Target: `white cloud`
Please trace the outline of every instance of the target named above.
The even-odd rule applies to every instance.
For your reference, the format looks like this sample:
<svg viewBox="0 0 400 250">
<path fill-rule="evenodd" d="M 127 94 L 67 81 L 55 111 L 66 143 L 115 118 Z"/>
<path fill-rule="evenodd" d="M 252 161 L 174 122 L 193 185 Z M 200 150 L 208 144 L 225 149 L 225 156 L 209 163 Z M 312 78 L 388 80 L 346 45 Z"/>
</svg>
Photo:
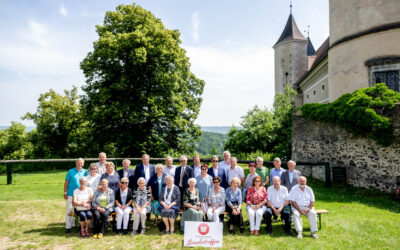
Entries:
<svg viewBox="0 0 400 250">
<path fill-rule="evenodd" d="M 242 45 L 224 49 L 220 49 L 205 47 L 186 47 L 187 53 L 190 58 L 191 66 L 191 71 L 198 77 L 206 82 L 206 84 L 203 95 L 203 101 L 199 116 L 196 122 L 201 125 L 218 126 L 229 126 L 233 124 L 238 125 L 241 117 L 251 108 L 256 105 L 260 107 L 267 106 L 271 108 L 274 95 L 274 56 L 272 48 L 256 47 Z"/>
<path fill-rule="evenodd" d="M 199 12 L 194 12 L 191 17 L 192 31 L 192 37 L 195 43 L 199 42 L 200 38 L 199 33 L 199 28 L 201 23 L 200 21 Z"/>
<path fill-rule="evenodd" d="M 59 9 L 59 13 L 63 16 L 66 17 L 68 13 L 67 14 L 67 10 L 62 4 Z"/>
<path fill-rule="evenodd" d="M 48 35 L 48 30 L 46 26 L 34 20 L 29 20 L 28 22 L 29 30 L 24 30 L 19 33 L 21 37 L 25 40 L 35 43 L 41 46 L 48 46 L 48 42 L 46 38 L 47 33 Z"/>
</svg>

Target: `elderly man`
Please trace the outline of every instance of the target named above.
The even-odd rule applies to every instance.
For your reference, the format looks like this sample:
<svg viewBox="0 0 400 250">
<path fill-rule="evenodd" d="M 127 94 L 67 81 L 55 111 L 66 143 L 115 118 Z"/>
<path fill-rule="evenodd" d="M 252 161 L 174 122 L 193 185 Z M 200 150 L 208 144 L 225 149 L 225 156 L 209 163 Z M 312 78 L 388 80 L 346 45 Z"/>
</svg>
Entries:
<svg viewBox="0 0 400 250">
<path fill-rule="evenodd" d="M 286 187 L 288 189 L 289 193 L 293 187 L 298 184 L 298 179 L 301 175 L 301 172 L 297 170 L 295 170 L 296 164 L 296 162 L 292 160 L 291 160 L 287 162 L 288 167 L 288 171 L 284 171 L 286 172 L 282 173 L 281 180 L 282 185 Z"/>
<path fill-rule="evenodd" d="M 281 178 L 281 176 L 286 170 L 282 168 L 281 167 L 281 159 L 279 157 L 275 157 L 273 162 L 274 166 L 274 167 L 270 172 L 270 185 L 271 187 L 273 185 L 272 180 L 273 182 L 273 177 L 277 176 Z"/>
<path fill-rule="evenodd" d="M 211 160 L 212 162 L 212 167 L 208 169 L 208 175 L 209 175 L 214 178 L 215 177 L 220 177 L 220 186 L 224 188 L 225 189 L 229 187 L 227 180 L 226 174 L 224 169 L 218 167 L 218 156 L 214 155 Z"/>
<path fill-rule="evenodd" d="M 150 157 L 148 154 L 143 154 L 142 157 L 142 163 L 137 165 L 135 169 L 134 177 L 134 181 L 133 186 L 135 191 L 137 189 L 138 185 L 137 183 L 140 177 L 143 177 L 145 180 L 146 187 L 149 180 L 155 173 L 155 169 L 153 165 L 149 163 Z"/>
<path fill-rule="evenodd" d="M 228 171 L 230 167 L 230 161 L 231 155 L 229 151 L 226 151 L 223 153 L 224 161 L 220 162 L 218 166 L 220 168 L 224 170 L 225 171 L 225 175 L 228 176 Z"/>
<path fill-rule="evenodd" d="M 263 184 L 266 188 L 269 182 L 268 168 L 264 166 L 263 165 L 263 158 L 261 157 L 257 157 L 256 160 L 256 172 L 262 179 Z"/>
<path fill-rule="evenodd" d="M 123 169 L 118 170 L 117 172 L 121 180 L 123 177 L 128 178 L 129 182 L 129 188 L 133 189 L 134 175 L 135 171 L 134 170 L 129 168 L 131 163 L 132 162 L 128 159 L 124 159 L 122 163 L 123 165 Z"/>
<path fill-rule="evenodd" d="M 289 195 L 289 199 L 292 205 L 292 212 L 294 216 L 294 223 L 297 234 L 297 238 L 300 239 L 302 238 L 302 228 L 303 230 L 302 224 L 301 215 L 307 216 L 310 224 L 311 236 L 316 239 L 318 238 L 316 233 L 317 229 L 317 216 L 316 212 L 314 208 L 315 199 L 314 194 L 311 188 L 306 185 L 307 181 L 306 177 L 300 176 L 298 180 L 298 185 L 294 186 L 291 191 Z"/>
<path fill-rule="evenodd" d="M 68 171 L 65 179 L 64 188 L 64 198 L 66 201 L 66 212 L 65 216 L 66 226 L 66 233 L 70 233 L 71 227 L 72 227 L 74 223 L 74 219 L 69 215 L 73 208 L 73 203 L 72 205 L 73 198 L 73 194 L 74 190 L 80 187 L 80 183 L 79 181 L 82 177 L 87 175 L 87 171 L 83 168 L 84 164 L 84 160 L 82 158 L 78 158 L 76 162 L 76 167 L 71 169 Z"/>
<path fill-rule="evenodd" d="M 282 220 L 284 220 L 285 224 L 284 229 L 287 235 L 291 237 L 291 220 L 289 203 L 288 198 L 288 191 L 286 187 L 280 185 L 280 179 L 277 175 L 273 179 L 273 186 L 269 186 L 267 193 L 268 203 L 268 207 L 266 213 L 264 214 L 264 218 L 266 222 L 266 226 L 267 234 L 272 234 L 272 224 L 271 226 L 272 220 L 271 221 L 272 214 L 276 216 L 280 215 Z"/>
<path fill-rule="evenodd" d="M 179 187 L 181 198 L 183 198 L 184 191 L 189 187 L 188 180 L 195 177 L 194 176 L 193 169 L 189 166 L 187 166 L 187 157 L 183 154 L 180 158 L 180 162 L 181 166 L 177 167 L 175 173 L 174 180 L 174 184 Z M 181 199 L 181 203 L 183 204 L 183 199 Z"/>
<path fill-rule="evenodd" d="M 229 184 L 234 177 L 238 177 L 239 178 L 241 182 L 241 186 L 243 187 L 245 183 L 245 179 L 244 172 L 243 168 L 237 166 L 237 158 L 235 157 L 231 157 L 230 160 L 230 166 L 228 170 L 228 182 Z"/>
<path fill-rule="evenodd" d="M 96 163 L 98 167 L 97 168 L 97 172 L 101 177 L 105 172 L 106 174 L 106 165 L 107 161 L 106 160 L 107 158 L 106 153 L 102 152 L 100 153 L 99 154 L 99 162 Z M 89 176 L 91 174 L 90 170 L 90 166 L 88 170 L 87 171 Z"/>
<path fill-rule="evenodd" d="M 165 161 L 164 172 L 167 175 L 171 175 L 173 178 L 175 175 L 175 173 L 177 166 L 173 165 L 173 158 L 171 156 L 167 156 Z"/>
<path fill-rule="evenodd" d="M 201 175 L 201 166 L 200 159 L 199 155 L 195 155 L 193 158 L 193 163 L 194 163 L 191 167 L 193 168 L 194 174 L 194 178 L 196 178 Z"/>
</svg>

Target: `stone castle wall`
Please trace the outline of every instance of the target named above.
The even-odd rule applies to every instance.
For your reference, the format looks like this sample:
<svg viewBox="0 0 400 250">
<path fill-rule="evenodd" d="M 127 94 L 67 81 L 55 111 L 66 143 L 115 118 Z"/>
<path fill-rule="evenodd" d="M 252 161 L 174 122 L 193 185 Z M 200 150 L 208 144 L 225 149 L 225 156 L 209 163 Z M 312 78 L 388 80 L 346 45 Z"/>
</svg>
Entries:
<svg viewBox="0 0 400 250">
<path fill-rule="evenodd" d="M 311 162 L 329 162 L 332 167 L 339 167 L 346 168 L 347 174 L 347 183 L 351 185 L 384 191 L 385 192 L 394 192 L 400 180 L 400 104 L 397 104 L 395 111 L 391 115 L 395 129 L 395 141 L 391 146 L 387 147 L 380 146 L 373 140 L 361 137 L 355 137 L 342 128 L 331 124 L 313 121 L 308 121 L 299 116 L 295 116 L 293 123 L 292 146 L 292 159 L 296 161 Z M 304 175 L 323 180 L 325 179 L 325 170 L 323 166 L 306 167 L 298 166 L 297 168 L 302 171 Z"/>
</svg>

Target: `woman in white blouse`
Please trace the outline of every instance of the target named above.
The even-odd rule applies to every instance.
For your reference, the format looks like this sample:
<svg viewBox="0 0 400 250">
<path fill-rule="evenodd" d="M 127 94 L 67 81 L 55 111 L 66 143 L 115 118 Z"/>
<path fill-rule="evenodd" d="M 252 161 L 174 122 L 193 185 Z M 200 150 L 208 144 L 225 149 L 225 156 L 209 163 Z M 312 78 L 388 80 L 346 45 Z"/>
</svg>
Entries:
<svg viewBox="0 0 400 250">
<path fill-rule="evenodd" d="M 116 226 L 118 235 L 121 234 L 121 226 L 123 221 L 123 231 L 124 235 L 127 235 L 128 229 L 129 217 L 131 210 L 132 212 L 132 207 L 131 205 L 133 201 L 132 198 L 133 194 L 131 189 L 129 187 L 128 189 L 129 179 L 125 177 L 123 177 L 120 181 L 120 188 L 116 191 L 115 196 L 115 206 L 116 206 L 115 210 L 117 214 L 117 224 Z"/>
<path fill-rule="evenodd" d="M 87 179 L 87 186 L 92 189 L 93 193 L 94 193 L 98 190 L 99 186 L 100 178 L 101 180 L 101 176 L 102 175 L 98 174 L 98 165 L 95 163 L 91 163 L 89 169 Z"/>
<path fill-rule="evenodd" d="M 225 192 L 224 188 L 220 187 L 220 178 L 217 176 L 213 178 L 213 187 L 209 191 L 208 197 L 209 207 L 207 211 L 207 215 L 209 220 L 213 222 L 219 222 L 219 215 L 223 213 L 225 210 Z"/>
<path fill-rule="evenodd" d="M 82 237 L 89 236 L 89 228 L 92 217 L 91 207 L 91 203 L 93 198 L 93 194 L 92 190 L 88 187 L 87 186 L 87 179 L 86 177 L 82 177 L 79 181 L 80 183 L 80 187 L 74 190 L 73 195 L 73 203 L 75 207 L 75 211 L 77 215 L 80 219 L 80 224 L 81 230 L 80 234 Z"/>
</svg>

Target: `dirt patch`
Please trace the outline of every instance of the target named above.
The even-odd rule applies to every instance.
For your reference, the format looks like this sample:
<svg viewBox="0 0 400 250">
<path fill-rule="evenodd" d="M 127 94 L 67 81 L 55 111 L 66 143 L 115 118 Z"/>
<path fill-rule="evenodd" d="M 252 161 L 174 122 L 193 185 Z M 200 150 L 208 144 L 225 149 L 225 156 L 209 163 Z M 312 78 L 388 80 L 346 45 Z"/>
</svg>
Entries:
<svg viewBox="0 0 400 250">
<path fill-rule="evenodd" d="M 35 245 L 38 243 L 32 242 L 27 242 L 13 241 L 8 237 L 0 237 L 0 248 L 1 250 L 6 249 L 19 247 L 23 247 L 29 245 Z"/>
</svg>

